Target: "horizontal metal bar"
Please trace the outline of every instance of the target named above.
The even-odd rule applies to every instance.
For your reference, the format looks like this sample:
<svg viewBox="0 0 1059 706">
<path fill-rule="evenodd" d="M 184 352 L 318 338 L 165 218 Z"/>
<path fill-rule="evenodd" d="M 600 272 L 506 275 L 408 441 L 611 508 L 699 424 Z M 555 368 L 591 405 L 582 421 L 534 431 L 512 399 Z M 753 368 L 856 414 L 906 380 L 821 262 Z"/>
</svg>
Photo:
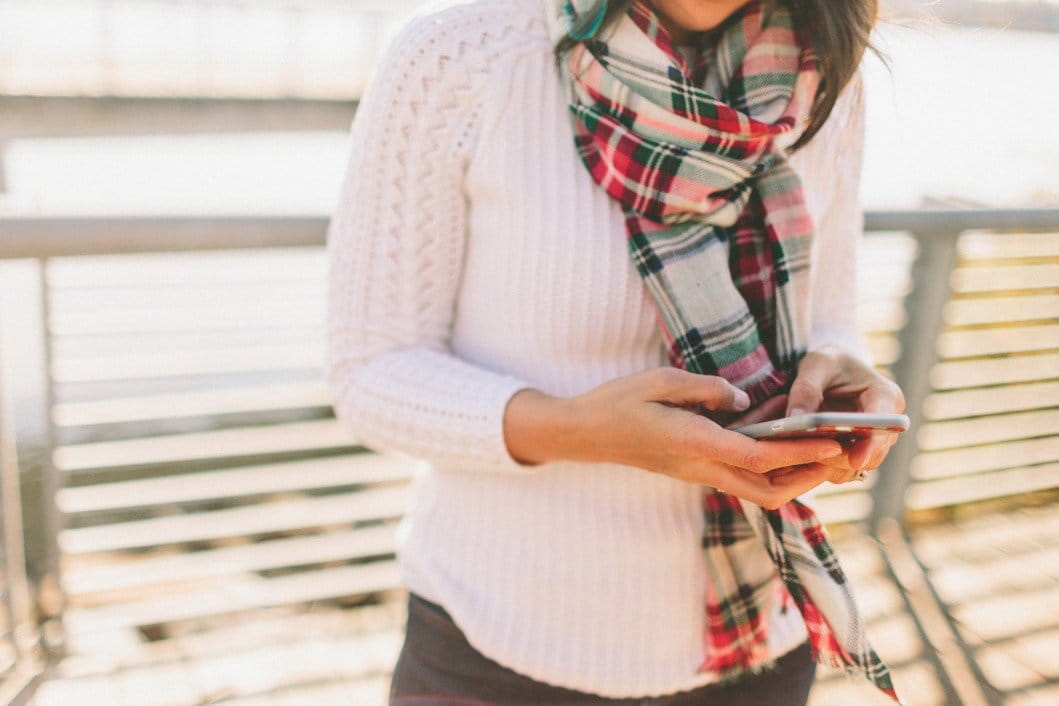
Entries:
<svg viewBox="0 0 1059 706">
<path fill-rule="evenodd" d="M 324 244 L 327 218 L 320 216 L 164 216 L 20 217 L 0 218 L 0 259 L 29 258 L 149 252 L 312 246 Z"/>
<path fill-rule="evenodd" d="M 974 229 L 997 230 L 1025 229 L 1030 230 L 1059 229 L 1059 208 L 1043 207 L 1019 209 L 939 209 L 883 210 L 865 212 L 865 231 L 893 230 L 900 231 L 915 231 L 921 234 L 937 232 L 957 232 Z"/>
<path fill-rule="evenodd" d="M 0 259 L 27 258 L 128 253 L 305 246 L 324 245 L 328 217 L 318 215 L 292 216 L 242 215 L 219 215 L 215 216 L 66 216 L 44 217 L 0 216 Z M 889 230 L 912 231 L 922 235 L 939 232 L 956 232 L 969 229 L 1024 230 L 1059 229 L 1059 208 L 1034 208 L 1030 209 L 946 209 L 869 211 L 865 213 L 865 229 L 869 231 Z"/>
<path fill-rule="evenodd" d="M 128 96 L 46 96 L 0 95 L 0 134 L 9 139 L 60 136 L 130 135 L 149 134 L 244 133 L 254 131 L 316 130 L 348 131 L 355 109 L 355 100 L 263 98 L 156 97 Z"/>
</svg>

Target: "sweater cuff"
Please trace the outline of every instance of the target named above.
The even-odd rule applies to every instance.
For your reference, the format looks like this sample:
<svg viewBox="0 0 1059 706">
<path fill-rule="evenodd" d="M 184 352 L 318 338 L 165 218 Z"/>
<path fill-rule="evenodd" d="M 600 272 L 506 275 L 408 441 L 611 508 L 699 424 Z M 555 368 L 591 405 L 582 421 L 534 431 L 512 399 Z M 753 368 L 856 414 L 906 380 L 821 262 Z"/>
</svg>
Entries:
<svg viewBox="0 0 1059 706">
<path fill-rule="evenodd" d="M 504 440 L 503 420 L 507 404 L 518 390 L 532 386 L 527 380 L 479 367 L 447 352 L 423 347 L 412 347 L 390 351 L 370 358 L 350 374 L 336 363 L 327 369 L 333 392 L 336 416 L 360 444 L 377 451 L 401 453 L 427 462 L 440 470 L 521 473 L 535 472 L 536 466 L 520 463 L 510 455 Z"/>
<path fill-rule="evenodd" d="M 481 419 L 482 427 L 479 433 L 483 441 L 480 460 L 488 466 L 485 470 L 519 474 L 539 471 L 540 464 L 523 464 L 513 457 L 505 442 L 503 421 L 507 406 L 514 395 L 521 390 L 533 387 L 527 381 L 508 376 L 499 376 L 490 383 L 488 391 L 482 391 L 485 398 L 484 407 L 489 412 Z"/>
</svg>

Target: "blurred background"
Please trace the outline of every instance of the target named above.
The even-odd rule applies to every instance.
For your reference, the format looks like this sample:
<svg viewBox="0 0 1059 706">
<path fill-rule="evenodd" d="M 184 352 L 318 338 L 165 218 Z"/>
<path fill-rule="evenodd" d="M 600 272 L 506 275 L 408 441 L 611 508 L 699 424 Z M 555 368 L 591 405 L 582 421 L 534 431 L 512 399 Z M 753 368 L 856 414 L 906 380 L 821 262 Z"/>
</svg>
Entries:
<svg viewBox="0 0 1059 706">
<path fill-rule="evenodd" d="M 350 149 L 347 130 L 376 57 L 418 0 L 0 0 L 0 533 L 0 706 L 380 705 L 400 642 L 404 599 L 393 563 L 393 532 L 418 465 L 413 459 L 374 454 L 337 426 L 321 376 L 325 278 L 324 231 Z M 890 66 L 870 54 L 865 61 L 868 121 L 862 198 L 868 231 L 861 264 L 861 328 L 880 368 L 902 383 L 914 426 L 869 483 L 824 487 L 816 499 L 861 598 L 879 652 L 895 669 L 898 686 L 916 706 L 1059 704 L 1059 197 L 1059 3 L 1055 0 L 892 0 L 874 39 Z M 821 671 L 812 706 L 883 703 L 869 687 Z"/>
</svg>

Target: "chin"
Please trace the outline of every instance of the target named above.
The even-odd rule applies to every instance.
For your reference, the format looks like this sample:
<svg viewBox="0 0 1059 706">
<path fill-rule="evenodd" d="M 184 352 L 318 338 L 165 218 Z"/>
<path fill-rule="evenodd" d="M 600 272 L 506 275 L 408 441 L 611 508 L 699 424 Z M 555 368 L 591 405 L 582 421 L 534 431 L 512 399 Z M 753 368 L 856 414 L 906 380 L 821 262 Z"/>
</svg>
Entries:
<svg viewBox="0 0 1059 706">
<path fill-rule="evenodd" d="M 675 24 L 690 32 L 699 32 L 712 30 L 720 25 L 737 10 L 745 4 L 747 0 L 649 0 L 655 10 Z"/>
</svg>

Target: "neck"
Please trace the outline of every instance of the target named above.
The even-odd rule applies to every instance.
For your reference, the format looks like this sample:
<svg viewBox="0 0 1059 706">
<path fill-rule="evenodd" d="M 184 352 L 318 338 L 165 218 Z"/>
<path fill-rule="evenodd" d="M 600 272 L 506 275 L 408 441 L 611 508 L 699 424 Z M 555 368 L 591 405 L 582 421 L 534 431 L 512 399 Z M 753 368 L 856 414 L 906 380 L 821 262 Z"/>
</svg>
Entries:
<svg viewBox="0 0 1059 706">
<path fill-rule="evenodd" d="M 673 20 L 652 2 L 651 5 L 653 10 L 657 16 L 661 25 L 665 28 L 670 38 L 671 43 L 675 45 L 686 46 L 693 44 L 693 38 L 696 33 Z"/>
</svg>

